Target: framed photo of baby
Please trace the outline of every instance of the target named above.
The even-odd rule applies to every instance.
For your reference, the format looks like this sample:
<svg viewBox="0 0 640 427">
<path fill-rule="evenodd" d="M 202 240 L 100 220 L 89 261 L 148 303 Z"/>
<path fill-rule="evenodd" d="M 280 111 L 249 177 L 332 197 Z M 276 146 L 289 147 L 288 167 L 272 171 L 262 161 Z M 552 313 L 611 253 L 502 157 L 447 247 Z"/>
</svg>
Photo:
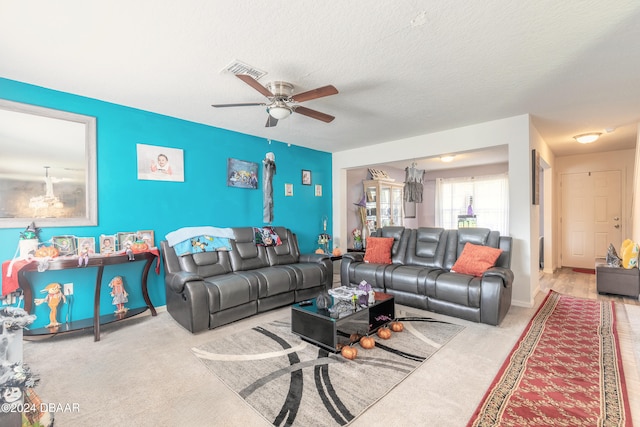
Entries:
<svg viewBox="0 0 640 427">
<path fill-rule="evenodd" d="M 167 181 L 184 182 L 184 161 L 183 150 L 174 148 L 141 144 L 137 144 L 137 171 L 139 180 L 158 180 Z"/>
</svg>

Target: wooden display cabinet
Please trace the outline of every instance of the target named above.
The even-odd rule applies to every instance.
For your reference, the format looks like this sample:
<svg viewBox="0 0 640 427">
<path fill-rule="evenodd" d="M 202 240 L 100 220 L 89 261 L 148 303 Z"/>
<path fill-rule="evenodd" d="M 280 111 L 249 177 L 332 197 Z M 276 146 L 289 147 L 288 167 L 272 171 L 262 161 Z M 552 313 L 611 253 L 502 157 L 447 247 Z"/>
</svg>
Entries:
<svg viewBox="0 0 640 427">
<path fill-rule="evenodd" d="M 387 226 L 403 226 L 404 215 L 403 210 L 403 195 L 404 183 L 398 183 L 386 180 L 364 180 L 363 185 L 365 194 L 367 227 L 369 234 L 375 231 L 379 228 Z"/>
</svg>

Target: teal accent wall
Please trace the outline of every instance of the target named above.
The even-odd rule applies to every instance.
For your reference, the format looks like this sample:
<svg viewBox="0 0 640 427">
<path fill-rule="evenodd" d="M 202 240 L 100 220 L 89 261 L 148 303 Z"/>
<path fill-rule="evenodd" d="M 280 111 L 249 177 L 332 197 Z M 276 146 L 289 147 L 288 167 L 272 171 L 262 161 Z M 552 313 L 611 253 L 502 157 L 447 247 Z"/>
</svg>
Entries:
<svg viewBox="0 0 640 427">
<path fill-rule="evenodd" d="M 332 196 L 331 191 L 331 154 L 296 146 L 294 141 L 268 143 L 265 139 L 58 91 L 0 78 L 0 98 L 97 117 L 97 151 L 98 225 L 89 227 L 50 227 L 41 229 L 40 237 L 43 242 L 54 236 L 70 234 L 82 237 L 96 237 L 96 242 L 101 234 L 153 229 L 158 242 L 169 232 L 181 227 L 208 225 L 220 227 L 249 226 L 263 226 L 262 215 L 262 161 L 268 151 L 275 154 L 277 170 L 273 180 L 274 194 L 274 225 L 285 226 L 297 234 L 301 252 L 313 252 L 317 247 L 316 237 L 321 231 L 321 217 L 327 214 L 331 231 Z M 136 143 L 184 149 L 185 182 L 176 182 L 137 180 Z M 73 282 L 75 294 L 71 306 L 72 320 L 91 316 L 95 269 L 61 272 L 36 273 L 34 296 L 43 297 L 39 292 L 50 281 Z M 255 190 L 227 187 L 226 182 L 226 168 L 228 157 L 259 163 L 259 188 Z M 9 261 L 15 254 L 20 233 L 28 224 L 18 229 L 0 229 L 0 259 Z M 148 284 L 151 300 L 155 306 L 165 305 L 164 270 L 160 274 L 150 273 Z M 133 282 L 128 288 L 131 307 L 144 305 L 138 291 L 138 279 L 143 263 L 136 263 L 140 267 L 127 267 L 126 282 Z M 115 309 L 110 303 L 108 282 L 121 271 L 113 266 L 105 270 L 102 292 L 102 314 L 110 313 Z M 35 309 L 39 320 L 31 327 L 39 327 L 48 323 L 49 308 L 44 304 Z M 312 186 L 301 185 L 301 169 L 312 170 Z M 286 197 L 284 193 L 285 182 L 294 184 L 294 197 Z M 59 311 L 58 320 L 63 321 L 69 307 L 65 306 Z M 322 184 L 322 197 L 315 197 L 314 186 Z M 9 142 L 0 141 L 0 156 L 4 145 Z"/>
</svg>

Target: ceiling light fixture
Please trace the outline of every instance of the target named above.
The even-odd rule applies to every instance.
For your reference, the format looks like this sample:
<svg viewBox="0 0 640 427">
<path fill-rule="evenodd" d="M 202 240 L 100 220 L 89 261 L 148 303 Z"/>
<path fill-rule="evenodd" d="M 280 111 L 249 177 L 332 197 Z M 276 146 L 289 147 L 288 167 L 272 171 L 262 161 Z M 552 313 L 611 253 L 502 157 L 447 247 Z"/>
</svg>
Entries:
<svg viewBox="0 0 640 427">
<path fill-rule="evenodd" d="M 276 101 L 276 103 L 272 105 L 267 107 L 267 111 L 269 115 L 278 120 L 286 119 L 292 113 L 292 109 L 285 103 L 281 101 Z"/>
<path fill-rule="evenodd" d="M 582 144 L 586 144 L 591 143 L 597 140 L 601 136 L 601 132 L 591 132 L 593 133 L 589 133 L 578 135 L 573 137 L 576 141 Z"/>
<path fill-rule="evenodd" d="M 451 155 L 444 155 L 446 156 L 441 156 L 440 159 L 443 162 L 447 163 L 453 161 L 453 160 L 455 156 Z"/>
</svg>

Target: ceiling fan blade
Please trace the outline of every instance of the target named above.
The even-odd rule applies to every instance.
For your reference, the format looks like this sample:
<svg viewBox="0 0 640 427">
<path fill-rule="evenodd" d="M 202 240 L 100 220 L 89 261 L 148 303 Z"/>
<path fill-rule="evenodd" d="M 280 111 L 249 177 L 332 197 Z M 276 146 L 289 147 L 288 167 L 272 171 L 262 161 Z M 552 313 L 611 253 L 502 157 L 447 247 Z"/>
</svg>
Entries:
<svg viewBox="0 0 640 427">
<path fill-rule="evenodd" d="M 314 110 L 301 106 L 296 106 L 293 111 L 300 114 L 328 123 L 334 120 L 335 117 L 318 111 Z"/>
<path fill-rule="evenodd" d="M 274 96 L 268 89 L 263 86 L 256 80 L 250 76 L 245 74 L 237 74 L 236 76 L 247 84 L 252 87 L 259 92 L 264 96 L 269 98 Z"/>
<path fill-rule="evenodd" d="M 277 125 L 278 121 L 279 120 L 275 118 L 270 115 L 268 115 L 268 117 L 265 127 L 274 127 Z"/>
<path fill-rule="evenodd" d="M 294 95 L 291 98 L 293 101 L 300 102 L 306 101 L 318 98 L 336 94 L 339 92 L 335 87 L 331 85 L 326 86 L 322 87 L 311 90 Z"/>
<path fill-rule="evenodd" d="M 231 107 L 253 106 L 263 106 L 267 104 L 263 103 L 234 103 L 232 104 L 212 104 L 212 107 L 218 108 Z"/>
</svg>

